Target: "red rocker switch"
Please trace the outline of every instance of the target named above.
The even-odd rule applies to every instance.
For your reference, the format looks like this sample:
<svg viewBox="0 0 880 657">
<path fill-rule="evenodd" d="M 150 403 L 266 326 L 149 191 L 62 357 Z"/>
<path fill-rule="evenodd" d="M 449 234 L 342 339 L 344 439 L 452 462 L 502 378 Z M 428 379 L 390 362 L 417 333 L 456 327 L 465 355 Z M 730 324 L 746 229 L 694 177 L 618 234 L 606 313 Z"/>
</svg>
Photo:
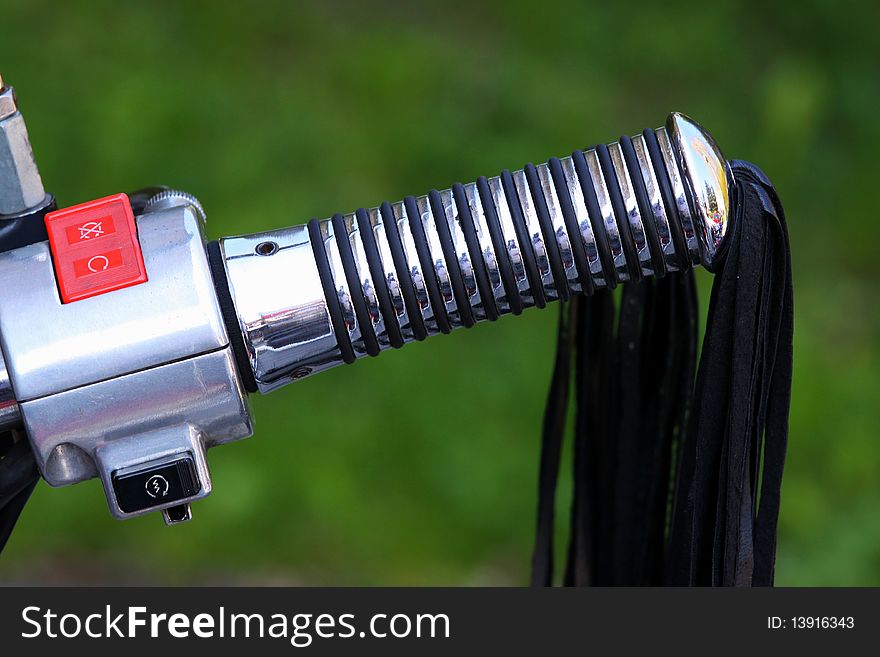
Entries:
<svg viewBox="0 0 880 657">
<path fill-rule="evenodd" d="M 46 214 L 45 220 L 59 288 L 64 303 L 69 303 L 145 282 L 147 277 L 142 254 L 138 240 L 133 212 L 127 194 L 118 194 Z"/>
</svg>

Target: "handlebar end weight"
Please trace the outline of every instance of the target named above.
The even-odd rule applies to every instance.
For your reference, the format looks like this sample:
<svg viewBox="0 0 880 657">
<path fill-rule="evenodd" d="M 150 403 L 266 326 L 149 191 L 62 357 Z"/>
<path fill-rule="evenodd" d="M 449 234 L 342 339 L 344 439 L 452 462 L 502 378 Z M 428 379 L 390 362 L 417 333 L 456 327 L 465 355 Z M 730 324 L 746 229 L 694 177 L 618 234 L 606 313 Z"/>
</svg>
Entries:
<svg viewBox="0 0 880 657">
<path fill-rule="evenodd" d="M 695 218 L 695 227 L 700 246 L 700 263 L 710 271 L 715 271 L 724 254 L 725 238 L 728 232 L 734 178 L 729 164 L 711 135 L 697 123 L 683 114 L 676 112 L 669 115 L 666 124 L 666 129 L 681 176 L 681 182 L 684 187 L 688 212 Z"/>
</svg>

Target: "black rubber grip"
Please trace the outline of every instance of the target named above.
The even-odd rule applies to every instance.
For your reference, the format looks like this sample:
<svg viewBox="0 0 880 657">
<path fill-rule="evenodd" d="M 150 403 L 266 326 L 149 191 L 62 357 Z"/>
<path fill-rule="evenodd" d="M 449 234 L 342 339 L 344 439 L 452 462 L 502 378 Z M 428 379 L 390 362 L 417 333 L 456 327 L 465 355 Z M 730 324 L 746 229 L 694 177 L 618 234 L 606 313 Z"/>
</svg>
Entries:
<svg viewBox="0 0 880 657">
<path fill-rule="evenodd" d="M 380 212 L 388 241 L 397 277 L 413 336 L 418 341 L 424 340 L 427 336 L 427 331 L 410 273 L 397 222 L 392 207 L 387 201 L 380 206 Z"/>
<path fill-rule="evenodd" d="M 344 319 L 324 243 L 324 239 L 317 219 L 311 219 L 307 226 L 313 253 L 331 321 L 337 341 L 338 347 L 343 361 L 347 364 L 353 363 L 356 359 L 347 325 Z"/>
<path fill-rule="evenodd" d="M 408 221 L 415 245 L 429 299 L 438 328 L 442 333 L 447 334 L 451 332 L 449 320 L 429 247 L 419 211 L 414 197 L 409 196 L 404 199 L 404 205 L 407 215 Z"/>
<path fill-rule="evenodd" d="M 604 144 L 599 144 L 595 148 L 604 177 L 623 248 L 625 258 L 631 281 L 636 282 L 640 281 L 643 277 L 633 238 L 628 216 L 623 199 L 619 183 L 610 155 L 608 147 Z"/>
<path fill-rule="evenodd" d="M 458 260 L 442 200 L 437 190 L 431 190 L 428 195 L 428 199 L 438 236 L 440 241 L 446 267 L 459 315 L 462 325 L 468 328 L 473 326 L 475 322 L 469 300 L 470 296 L 467 290 Z"/>
<path fill-rule="evenodd" d="M 502 229 L 493 198 L 486 178 L 482 176 L 476 180 L 476 186 L 481 202 L 489 233 L 493 246 L 502 284 L 511 313 L 515 315 L 520 315 L 523 309 L 523 303 L 517 285 L 512 265 L 509 260 L 509 253 L 505 243 Z"/>
<path fill-rule="evenodd" d="M 561 211 L 565 222 L 578 276 L 583 292 L 588 295 L 592 294 L 594 289 L 585 248 L 565 177 L 561 163 L 558 158 L 553 157 L 548 161 L 548 165 L 559 202 Z"/>
<path fill-rule="evenodd" d="M 573 151 L 572 158 L 585 201 L 606 285 L 607 289 L 614 289 L 619 282 L 610 247 L 594 183 L 583 151 Z"/>
<path fill-rule="evenodd" d="M 243 386 L 248 393 L 255 393 L 258 389 L 253 370 L 245 346 L 243 333 L 239 324 L 238 316 L 230 290 L 221 247 L 218 241 L 213 241 L 207 244 L 207 257 L 217 296 L 218 302 L 238 372 Z"/>
<path fill-rule="evenodd" d="M 351 297 L 352 303 L 366 353 L 371 356 L 377 356 L 380 352 L 380 347 L 361 286 L 360 278 L 343 216 L 338 213 L 333 216 L 331 220 L 341 261 Z"/>
<path fill-rule="evenodd" d="M 524 168 L 527 184 L 530 190 L 535 210 L 544 240 L 544 244 L 558 296 L 560 300 L 567 301 L 570 297 L 570 291 L 565 273 L 554 230 L 547 205 L 535 167 L 532 163 L 527 163 Z"/>
<path fill-rule="evenodd" d="M 681 271 L 687 271 L 691 266 L 687 247 L 681 227 L 681 220 L 666 168 L 655 131 L 651 129 L 644 129 L 643 134 L 646 145 L 659 186 L 667 216 L 678 262 Z"/>
<path fill-rule="evenodd" d="M 466 196 L 463 185 L 455 182 L 452 189 L 453 198 L 456 206 L 460 223 L 465 239 L 486 318 L 490 321 L 496 321 L 499 315 L 493 292 L 493 288 L 488 276 L 473 218 Z"/>
<path fill-rule="evenodd" d="M 536 307 L 543 309 L 546 305 L 546 297 L 544 292 L 542 278 L 538 269 L 536 259 L 529 232 L 525 222 L 521 205 L 510 170 L 504 169 L 501 174 L 500 178 L 510 212 L 513 225 L 519 242 L 520 250 L 530 288 Z"/>
<path fill-rule="evenodd" d="M 404 342 L 397 318 L 397 314 L 391 299 L 391 295 L 388 289 L 385 273 L 375 236 L 367 211 L 361 207 L 355 213 L 357 224 L 374 287 L 390 345 L 394 348 L 399 348 L 403 346 Z"/>
<path fill-rule="evenodd" d="M 666 267 L 661 248 L 653 211 L 641 171 L 636 152 L 630 137 L 622 136 L 619 141 L 625 164 L 629 174 L 645 232 L 655 277 L 661 278 L 666 274 Z"/>
</svg>

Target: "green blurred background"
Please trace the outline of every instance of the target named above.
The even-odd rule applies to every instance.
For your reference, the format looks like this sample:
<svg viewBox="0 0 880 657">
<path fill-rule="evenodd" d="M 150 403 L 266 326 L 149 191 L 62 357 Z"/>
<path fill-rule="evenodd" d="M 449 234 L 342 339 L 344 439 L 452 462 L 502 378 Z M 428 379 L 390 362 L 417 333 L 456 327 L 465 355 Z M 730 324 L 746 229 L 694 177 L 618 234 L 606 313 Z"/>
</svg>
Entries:
<svg viewBox="0 0 880 657">
<path fill-rule="evenodd" d="M 788 213 L 794 259 L 797 321 L 791 435 L 780 524 L 779 585 L 880 585 L 880 442 L 877 438 L 880 316 L 876 301 L 876 191 L 880 137 L 876 3 L 771 3 L 537 2 L 204 2 L 0 2 L 0 73 L 18 92 L 44 179 L 63 205 L 160 182 L 195 192 L 207 207 L 211 237 L 290 225 L 490 173 L 661 124 L 670 110 L 684 110 L 708 126 L 728 155 L 758 162 L 776 182 Z M 531 312 L 326 373 L 254 401 L 256 437 L 210 453 L 216 492 L 194 508 L 195 522 L 170 530 L 156 516 L 120 523 L 111 519 L 96 481 L 56 490 L 40 484 L 0 562 L 0 582 L 415 584 L 520 584 L 526 581 L 533 527 L 539 431 L 553 349 L 556 312 Z M 712 281 L 700 276 L 703 299 Z"/>
</svg>

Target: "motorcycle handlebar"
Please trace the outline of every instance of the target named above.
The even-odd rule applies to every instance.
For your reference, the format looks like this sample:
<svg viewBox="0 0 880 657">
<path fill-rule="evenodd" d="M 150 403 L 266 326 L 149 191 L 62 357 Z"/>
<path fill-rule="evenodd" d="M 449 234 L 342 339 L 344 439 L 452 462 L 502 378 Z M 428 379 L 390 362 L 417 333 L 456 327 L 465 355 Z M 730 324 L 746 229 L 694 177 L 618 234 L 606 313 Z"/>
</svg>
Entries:
<svg viewBox="0 0 880 657">
<path fill-rule="evenodd" d="M 675 112 L 662 127 L 538 165 L 438 191 L 294 227 L 221 240 L 209 249 L 218 287 L 246 386 L 264 393 L 330 367 L 451 330 L 584 293 L 702 265 L 712 270 L 722 256 L 733 182 L 729 167 L 711 136 L 691 119 Z"/>
</svg>

